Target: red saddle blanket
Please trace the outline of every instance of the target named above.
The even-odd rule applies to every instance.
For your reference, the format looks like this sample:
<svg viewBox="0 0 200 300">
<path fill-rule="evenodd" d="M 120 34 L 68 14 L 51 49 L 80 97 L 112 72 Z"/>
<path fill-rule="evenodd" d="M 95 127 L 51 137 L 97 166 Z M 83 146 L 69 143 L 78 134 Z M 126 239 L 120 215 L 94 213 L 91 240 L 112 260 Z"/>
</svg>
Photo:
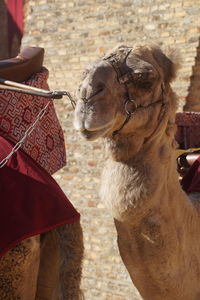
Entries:
<svg viewBox="0 0 200 300">
<path fill-rule="evenodd" d="M 80 215 L 69 201 L 62 190 L 48 172 L 24 152 L 21 150 L 16 152 L 4 167 L 0 168 L 0 255 L 2 255 L 9 249 L 17 243 L 25 238 L 45 232 L 67 223 L 76 222 L 80 217 Z M 0 137 L 0 160 L 6 157 L 12 150 L 13 144 L 2 137 Z"/>
<path fill-rule="evenodd" d="M 51 174 L 55 173 L 59 169 L 66 165 L 66 157 L 64 137 L 63 132 L 55 111 L 53 100 L 51 102 L 45 114 L 28 137 L 25 140 L 21 148 L 40 165 Z M 0 135 L 16 144 L 18 142 L 24 137 L 26 131 L 35 121 L 39 113 L 46 104 L 49 101 L 44 97 L 21 94 L 13 91 L 1 90 L 0 93 Z M 24 83 L 31 86 L 39 88 L 48 89 L 47 79 L 48 77 L 48 70 L 43 67 L 40 72 L 32 75 L 31 78 Z"/>
</svg>

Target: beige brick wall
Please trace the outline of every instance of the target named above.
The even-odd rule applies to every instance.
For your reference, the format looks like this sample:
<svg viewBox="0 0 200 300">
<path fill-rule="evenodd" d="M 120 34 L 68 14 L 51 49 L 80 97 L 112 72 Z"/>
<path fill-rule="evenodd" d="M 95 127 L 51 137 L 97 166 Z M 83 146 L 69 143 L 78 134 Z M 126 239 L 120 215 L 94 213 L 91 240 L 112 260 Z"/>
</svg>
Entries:
<svg viewBox="0 0 200 300">
<path fill-rule="evenodd" d="M 52 89 L 67 89 L 73 94 L 80 79 L 80 75 L 86 64 L 102 55 L 109 49 L 119 43 L 131 45 L 142 42 L 154 42 L 166 49 L 169 45 L 179 51 L 182 57 L 182 65 L 178 79 L 173 86 L 180 96 L 181 107 L 186 96 L 195 59 L 200 33 L 200 7 L 199 0 L 114 0 L 62 0 L 26 0 L 26 25 L 23 45 L 42 46 L 46 49 L 45 64 L 50 69 L 50 77 L 49 82 Z M 140 299 L 133 287 L 119 256 L 116 244 L 116 236 L 111 217 L 99 199 L 98 190 L 100 175 L 104 159 L 102 142 L 87 143 L 79 138 L 72 126 L 72 111 L 68 99 L 56 100 L 56 107 L 65 132 L 68 157 L 68 165 L 54 176 L 58 182 L 82 215 L 82 224 L 84 232 L 85 246 L 85 254 L 82 286 L 87 300 L 101 299 L 126 300 Z"/>
</svg>

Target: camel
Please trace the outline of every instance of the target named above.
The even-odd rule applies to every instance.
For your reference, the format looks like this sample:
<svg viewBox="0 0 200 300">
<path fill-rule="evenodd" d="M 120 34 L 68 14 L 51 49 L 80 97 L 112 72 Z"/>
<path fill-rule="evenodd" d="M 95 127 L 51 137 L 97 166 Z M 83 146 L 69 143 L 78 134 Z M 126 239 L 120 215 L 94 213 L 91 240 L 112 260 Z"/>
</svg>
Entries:
<svg viewBox="0 0 200 300">
<path fill-rule="evenodd" d="M 176 55 L 166 56 L 159 47 L 150 45 L 139 45 L 135 47 L 129 47 L 122 45 L 115 48 L 109 53 L 89 66 L 84 73 L 83 78 L 77 92 L 77 102 L 74 117 L 74 127 L 86 140 L 91 141 L 102 138 L 105 145 L 106 160 L 102 175 L 100 193 L 113 217 L 117 233 L 118 248 L 123 262 L 129 273 L 133 283 L 139 291 L 144 300 L 195 300 L 200 299 L 200 226 L 199 195 L 194 193 L 189 198 L 180 186 L 176 165 L 175 154 L 176 144 L 174 136 L 176 130 L 175 117 L 177 98 L 170 85 L 176 74 L 177 66 L 173 61 Z"/>
<path fill-rule="evenodd" d="M 79 222 L 74 222 L 57 228 L 46 233 L 28 238 L 18 243 L 8 251 L 5 255 L 0 258 L 0 299 L 5 300 L 72 300 L 77 300 L 84 299 L 80 287 L 82 268 L 83 249 L 82 230 Z"/>
<path fill-rule="evenodd" d="M 0 191 L 1 195 L 0 208 L 1 213 L 0 228 L 0 300 L 79 300 L 83 298 L 80 288 L 83 253 L 83 238 L 80 217 L 50 174 L 54 173 L 58 168 L 53 171 L 47 167 L 52 163 L 45 159 L 41 159 L 47 163 L 46 170 L 34 160 L 24 150 L 19 150 L 14 153 L 4 166 L 0 166 Z M 46 89 L 46 72 L 42 66 L 44 49 L 35 47 L 27 47 L 16 58 L 0 61 L 0 77 L 21 82 L 28 81 L 30 86 L 29 79 L 37 85 L 43 84 Z M 0 119 L 5 115 L 5 120 L 8 116 L 6 108 L 16 114 L 10 117 L 9 122 L 16 119 L 19 112 L 21 123 L 25 120 L 22 116 L 27 107 L 31 110 L 39 101 L 38 97 L 30 97 L 23 102 L 26 96 L 16 93 L 5 91 L 0 96 L 1 108 L 6 103 L 5 109 L 1 111 Z M 1 123 L 0 130 L 0 162 L 10 153 L 17 142 L 12 140 L 13 132 L 5 131 Z M 54 134 L 58 136 L 57 132 L 60 128 L 52 105 L 45 117 L 54 120 L 56 130 Z M 16 97 L 20 106 L 20 110 L 13 106 L 12 102 Z M 38 138 L 33 140 L 33 147 L 38 142 Z M 13 128 L 17 132 L 17 125 Z M 49 153 L 47 148 L 44 154 Z M 23 146 L 27 145 L 25 140 Z"/>
</svg>

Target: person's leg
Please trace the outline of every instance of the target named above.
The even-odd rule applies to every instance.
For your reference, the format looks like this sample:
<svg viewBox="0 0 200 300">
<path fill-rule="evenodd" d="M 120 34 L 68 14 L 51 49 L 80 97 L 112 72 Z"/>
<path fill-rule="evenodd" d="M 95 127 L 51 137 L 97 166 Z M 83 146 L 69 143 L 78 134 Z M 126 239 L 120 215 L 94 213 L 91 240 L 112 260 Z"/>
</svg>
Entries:
<svg viewBox="0 0 200 300">
<path fill-rule="evenodd" d="M 35 236 L 22 241 L 7 252 L 4 256 L 0 258 L 0 300 L 35 300 L 36 289 L 37 285 L 37 281 L 40 259 L 40 236 Z"/>
</svg>

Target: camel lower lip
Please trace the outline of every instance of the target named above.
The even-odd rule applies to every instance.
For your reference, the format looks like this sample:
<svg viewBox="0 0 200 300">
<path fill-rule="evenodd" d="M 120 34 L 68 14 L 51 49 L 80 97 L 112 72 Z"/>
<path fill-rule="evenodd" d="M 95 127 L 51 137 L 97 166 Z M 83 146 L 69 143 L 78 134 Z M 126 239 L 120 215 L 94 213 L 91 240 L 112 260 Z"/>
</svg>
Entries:
<svg viewBox="0 0 200 300">
<path fill-rule="evenodd" d="M 85 129 L 85 130 L 81 132 L 81 134 L 85 139 L 90 140 L 94 140 L 101 136 L 103 136 L 106 131 L 107 133 L 107 128 L 104 128 L 99 130 L 93 131 L 89 131 Z"/>
<path fill-rule="evenodd" d="M 81 132 L 81 135 L 87 139 L 91 139 L 89 138 L 92 137 L 95 133 L 96 132 L 92 132 L 85 130 Z"/>
</svg>

